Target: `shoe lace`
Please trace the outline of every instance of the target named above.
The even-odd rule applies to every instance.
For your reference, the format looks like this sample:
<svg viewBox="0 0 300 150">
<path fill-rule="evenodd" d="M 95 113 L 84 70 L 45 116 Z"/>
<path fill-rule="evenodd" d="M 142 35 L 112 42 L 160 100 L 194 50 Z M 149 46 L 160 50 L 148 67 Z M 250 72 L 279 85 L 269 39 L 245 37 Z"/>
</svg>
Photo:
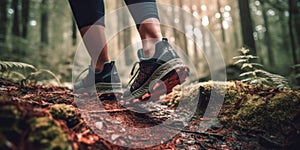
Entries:
<svg viewBox="0 0 300 150">
<path fill-rule="evenodd" d="M 140 71 L 140 62 L 135 62 L 132 69 L 130 74 L 131 76 L 130 82 L 129 80 L 127 87 L 128 86 L 131 84 L 132 84 L 133 81 L 136 77 Z M 139 65 L 139 67 L 135 73 L 134 72 L 137 65 Z"/>
</svg>

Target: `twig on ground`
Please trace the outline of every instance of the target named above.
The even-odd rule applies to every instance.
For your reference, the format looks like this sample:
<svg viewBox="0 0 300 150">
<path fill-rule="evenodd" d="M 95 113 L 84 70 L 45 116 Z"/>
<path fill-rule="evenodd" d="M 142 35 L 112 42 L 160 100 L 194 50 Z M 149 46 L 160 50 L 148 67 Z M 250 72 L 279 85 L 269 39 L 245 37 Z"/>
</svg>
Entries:
<svg viewBox="0 0 300 150">
<path fill-rule="evenodd" d="M 86 111 L 86 112 L 91 114 L 106 113 L 114 113 L 128 111 L 130 110 L 126 109 L 107 109 L 109 110 L 104 110 L 90 111 Z"/>
<path fill-rule="evenodd" d="M 164 125 L 163 126 L 173 130 L 175 130 L 187 133 L 197 134 L 203 136 L 214 136 L 218 138 L 223 138 L 223 136 L 219 134 L 206 132 L 200 132 L 188 130 L 175 128 L 170 126 Z"/>
<path fill-rule="evenodd" d="M 203 142 L 196 141 L 195 143 L 200 145 L 200 146 L 202 149 L 206 150 L 209 149 L 205 146 L 204 146 Z"/>
</svg>

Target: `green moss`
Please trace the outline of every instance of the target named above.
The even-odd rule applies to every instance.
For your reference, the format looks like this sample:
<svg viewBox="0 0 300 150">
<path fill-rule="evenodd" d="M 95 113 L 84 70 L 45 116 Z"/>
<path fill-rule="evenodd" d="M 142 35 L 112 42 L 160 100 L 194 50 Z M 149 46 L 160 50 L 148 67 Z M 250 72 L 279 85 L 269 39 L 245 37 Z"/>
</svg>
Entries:
<svg viewBox="0 0 300 150">
<path fill-rule="evenodd" d="M 73 106 L 72 105 L 60 104 L 56 104 L 52 106 L 51 106 L 49 111 L 55 119 L 57 119 L 64 120 L 69 128 L 73 127 L 74 126 L 78 123 L 79 123 L 80 119 L 80 114 L 77 109 Z"/>
<path fill-rule="evenodd" d="M 67 135 L 64 131 L 62 126 L 50 116 L 50 117 L 45 115 L 40 112 L 34 112 L 30 105 L 23 105 L 19 103 L 18 104 L 10 103 L 5 103 L 0 106 L 0 118 L 1 122 L 0 127 L 0 141 L 6 141 L 17 147 L 20 146 L 24 149 L 53 149 L 62 150 L 70 148 L 70 143 L 68 140 Z M 0 142 L 0 149 L 3 148 L 5 149 L 5 145 Z M 21 142 L 23 145 L 19 145 Z"/>
<path fill-rule="evenodd" d="M 52 119 L 48 117 L 36 117 L 29 120 L 28 121 L 31 131 L 28 136 L 27 141 L 29 145 L 29 149 L 41 149 L 50 150 L 54 149 L 59 150 L 64 150 L 69 148 L 70 146 L 66 133 L 64 132 L 59 124 Z"/>
<path fill-rule="evenodd" d="M 299 106 L 300 102 L 300 93 L 291 91 L 287 91 L 285 92 L 281 92 L 277 93 L 272 97 L 268 99 L 261 97 L 257 95 L 247 95 L 247 99 L 246 103 L 242 105 L 237 114 L 233 116 L 233 122 L 245 128 L 260 128 L 271 131 L 278 130 L 285 124 L 291 120 L 295 117 L 295 113 Z"/>
<path fill-rule="evenodd" d="M 295 117 L 296 113 L 299 108 L 300 104 L 300 92 L 289 90 L 281 91 L 274 88 L 264 89 L 259 87 L 255 87 L 239 82 L 228 82 L 224 83 L 214 82 L 203 82 L 205 83 L 200 83 L 194 86 L 193 89 L 197 89 L 197 86 L 202 88 L 202 90 L 209 94 L 212 87 L 212 83 L 214 83 L 214 87 L 219 94 L 224 94 L 222 90 L 225 84 L 226 90 L 224 103 L 221 112 L 219 116 L 220 121 L 225 124 L 235 125 L 239 126 L 243 128 L 254 129 L 261 129 L 271 131 L 275 131 L 280 130 L 283 126 L 290 125 L 290 121 Z M 201 96 L 211 96 L 208 94 L 204 94 Z"/>
<path fill-rule="evenodd" d="M 1 122 L 0 127 L 0 131 L 9 130 L 13 130 L 17 129 L 18 124 L 21 118 L 21 113 L 16 106 L 12 105 L 4 105 L 0 106 L 0 118 Z"/>
</svg>

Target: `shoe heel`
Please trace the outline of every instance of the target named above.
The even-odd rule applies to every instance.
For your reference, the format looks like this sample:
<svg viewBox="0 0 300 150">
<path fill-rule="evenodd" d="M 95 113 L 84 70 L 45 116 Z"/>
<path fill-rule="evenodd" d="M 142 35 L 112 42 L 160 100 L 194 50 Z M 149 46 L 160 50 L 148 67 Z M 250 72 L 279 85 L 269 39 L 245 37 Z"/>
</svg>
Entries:
<svg viewBox="0 0 300 150">
<path fill-rule="evenodd" d="M 169 94 L 176 85 L 180 85 L 186 81 L 186 79 L 189 75 L 189 71 L 187 67 L 179 67 L 173 70 L 165 76 L 160 80 L 158 80 L 153 84 L 149 86 L 150 92 L 152 97 L 158 97 L 164 94 Z"/>
<path fill-rule="evenodd" d="M 123 93 L 104 93 L 99 95 L 98 96 L 99 100 L 103 101 L 104 100 L 115 100 L 122 99 L 123 95 Z"/>
</svg>

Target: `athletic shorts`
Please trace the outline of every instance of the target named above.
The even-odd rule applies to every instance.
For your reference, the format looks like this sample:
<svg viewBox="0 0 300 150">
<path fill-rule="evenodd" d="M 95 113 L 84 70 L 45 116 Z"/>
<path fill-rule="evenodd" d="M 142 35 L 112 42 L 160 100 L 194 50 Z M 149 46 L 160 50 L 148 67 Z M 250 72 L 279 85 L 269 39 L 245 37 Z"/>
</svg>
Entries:
<svg viewBox="0 0 300 150">
<path fill-rule="evenodd" d="M 100 25 L 105 26 L 105 22 L 104 18 L 105 14 L 105 9 L 103 0 L 69 0 L 70 5 L 76 21 L 79 29 L 86 26 L 95 25 Z M 151 18 L 155 18 L 159 19 L 157 10 L 156 1 L 157 0 L 124 0 L 138 28 L 141 23 L 146 19 Z M 131 4 L 135 4 L 136 5 L 131 5 Z"/>
</svg>

